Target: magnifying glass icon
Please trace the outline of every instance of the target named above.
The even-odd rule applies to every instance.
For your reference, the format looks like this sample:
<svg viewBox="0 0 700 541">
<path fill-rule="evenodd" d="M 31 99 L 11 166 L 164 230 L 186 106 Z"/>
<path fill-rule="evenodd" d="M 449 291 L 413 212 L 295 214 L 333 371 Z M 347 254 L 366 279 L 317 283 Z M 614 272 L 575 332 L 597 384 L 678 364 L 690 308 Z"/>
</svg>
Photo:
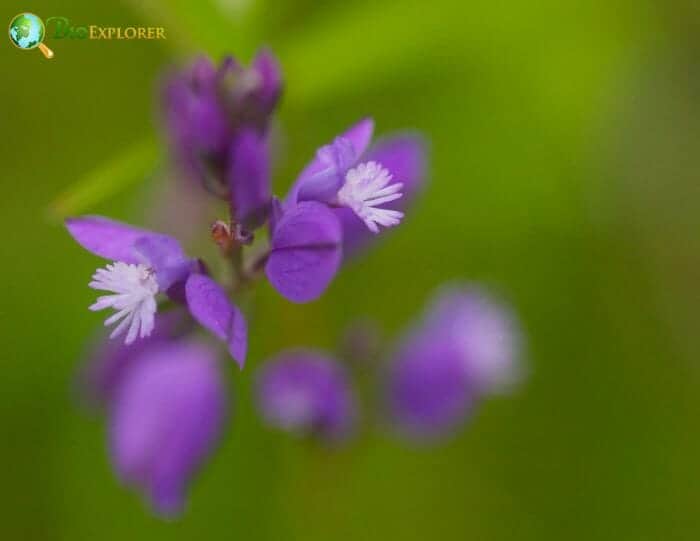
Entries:
<svg viewBox="0 0 700 541">
<path fill-rule="evenodd" d="M 45 36 L 45 26 L 41 18 L 34 14 L 27 12 L 19 14 L 12 19 L 9 26 L 9 36 L 12 43 L 17 47 L 24 50 L 28 50 L 38 48 L 48 60 L 54 57 L 54 52 L 42 42 Z"/>
</svg>

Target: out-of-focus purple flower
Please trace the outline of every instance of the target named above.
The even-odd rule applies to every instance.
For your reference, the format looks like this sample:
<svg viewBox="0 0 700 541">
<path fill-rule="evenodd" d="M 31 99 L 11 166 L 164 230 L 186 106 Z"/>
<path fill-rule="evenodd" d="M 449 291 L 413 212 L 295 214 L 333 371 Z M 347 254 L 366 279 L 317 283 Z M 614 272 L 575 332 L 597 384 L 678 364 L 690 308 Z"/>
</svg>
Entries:
<svg viewBox="0 0 700 541">
<path fill-rule="evenodd" d="M 138 489 L 148 498 L 156 512 L 165 516 L 172 516 L 181 512 L 184 506 L 188 483 L 217 442 L 221 434 L 226 408 L 226 394 L 216 363 L 215 352 L 198 343 L 180 341 L 160 345 L 145 351 L 134 360 L 115 393 L 109 412 L 109 434 L 112 459 L 119 476 L 125 483 Z"/>
<path fill-rule="evenodd" d="M 329 441 L 335 441 L 345 438 L 351 433 L 356 413 L 355 402 L 344 370 L 336 361 L 317 352 L 300 350 L 286 352 L 265 364 L 258 375 L 257 388 L 257 402 L 262 415 L 269 425 L 288 431 L 314 435 Z"/>
<path fill-rule="evenodd" d="M 217 69 L 207 58 L 197 59 L 191 67 L 175 74 L 166 81 L 163 94 L 163 107 L 166 126 L 175 160 L 189 176 L 199 180 L 210 191 L 230 201 L 234 220 L 252 229 L 261 225 L 265 220 L 270 198 L 269 159 L 267 147 L 267 134 L 271 116 L 281 96 L 282 86 L 281 72 L 274 56 L 268 50 L 261 50 L 247 68 L 231 57 L 225 58 Z"/>
<path fill-rule="evenodd" d="M 341 244 L 342 240 L 342 233 L 339 222 L 327 205 L 312 201 L 307 201 L 295 205 L 282 213 L 281 217 L 275 219 L 271 242 L 271 248 L 265 269 L 268 278 L 274 287 L 287 299 L 299 303 L 312 301 L 323 293 L 337 272 L 342 256 Z"/>
<path fill-rule="evenodd" d="M 475 393 L 461 363 L 461 359 L 453 344 L 442 341 L 438 338 L 419 334 L 405 342 L 389 369 L 388 382 L 388 403 L 392 420 L 401 433 L 409 437 L 421 439 L 437 437 L 450 431 L 465 419 L 471 408 L 475 397 Z"/>
<path fill-rule="evenodd" d="M 512 314 L 478 289 L 460 286 L 450 286 L 439 293 L 422 321 L 403 341 L 390 366 L 388 380 L 388 399 L 391 416 L 398 428 L 409 436 L 430 437 L 446 433 L 461 423 L 469 412 L 475 400 L 486 395 L 506 390 L 519 380 L 521 372 L 518 360 L 519 348 L 519 332 Z"/>
<path fill-rule="evenodd" d="M 242 125 L 253 127 L 262 132 L 267 129 L 270 118 L 278 103 L 282 92 L 282 81 L 281 70 L 275 56 L 267 49 L 262 49 L 257 54 L 248 68 L 244 67 L 232 57 L 227 57 L 222 63 L 219 75 L 221 98 L 235 128 Z"/>
<path fill-rule="evenodd" d="M 456 344 L 469 378 L 480 395 L 504 393 L 513 388 L 523 377 L 523 368 L 520 357 L 521 343 L 521 332 L 514 314 L 511 309 L 497 301 L 482 289 L 472 286 L 448 285 L 439 292 L 428 312 L 425 322 L 427 332 L 442 336 L 444 340 Z"/>
<path fill-rule="evenodd" d="M 125 344 L 130 345 L 139 337 L 143 339 L 153 333 L 157 308 L 156 295 L 160 292 L 168 293 L 174 300 L 182 302 L 184 290 L 188 307 L 194 318 L 228 344 L 230 353 L 241 367 L 244 363 L 246 351 L 246 324 L 241 313 L 228 300 L 224 291 L 209 278 L 201 274 L 204 266 L 196 260 L 187 258 L 176 239 L 171 237 L 100 217 L 90 216 L 66 220 L 67 228 L 76 241 L 92 253 L 115 262 L 97 270 L 89 284 L 91 288 L 112 293 L 101 297 L 89 308 L 94 311 L 112 307 L 117 311 L 105 321 L 105 326 L 121 321 L 109 338 L 127 332 Z"/>
<path fill-rule="evenodd" d="M 225 155 L 232 133 L 225 110 L 219 99 L 219 72 L 207 57 L 200 57 L 194 61 L 190 67 L 175 74 L 166 81 L 163 92 L 163 109 L 168 133 L 174 156 L 178 165 L 184 167 L 188 175 L 206 182 L 210 170 L 222 168 Z"/>
<path fill-rule="evenodd" d="M 398 225 L 404 213 L 397 208 L 398 202 L 405 193 L 415 193 L 417 186 L 422 182 L 424 165 L 424 150 L 419 138 L 402 136 L 389 145 L 392 140 L 386 141 L 383 145 L 366 152 L 372 137 L 374 125 L 372 119 L 364 119 L 351 127 L 331 143 L 320 148 L 315 157 L 304 169 L 294 184 L 286 201 L 286 205 L 292 205 L 300 201 L 309 200 L 321 201 L 339 209 L 339 216 L 353 228 L 360 223 L 372 233 L 378 233 L 380 226 L 387 227 Z"/>
</svg>

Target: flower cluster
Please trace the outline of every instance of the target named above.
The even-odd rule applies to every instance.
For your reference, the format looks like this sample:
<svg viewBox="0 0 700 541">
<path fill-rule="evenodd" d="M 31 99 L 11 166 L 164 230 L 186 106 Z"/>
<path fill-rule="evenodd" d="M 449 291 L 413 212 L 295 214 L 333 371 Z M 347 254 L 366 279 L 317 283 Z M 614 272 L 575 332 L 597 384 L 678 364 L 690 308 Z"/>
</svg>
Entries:
<svg viewBox="0 0 700 541">
<path fill-rule="evenodd" d="M 190 476 L 217 435 L 224 401 L 210 349 L 191 337 L 196 323 L 224 343 L 231 357 L 243 368 L 247 352 L 247 321 L 230 293 L 264 274 L 281 295 L 294 302 L 308 302 L 320 297 L 339 270 L 343 258 L 383 228 L 397 225 L 403 216 L 404 205 L 418 189 L 424 174 L 424 149 L 419 136 L 399 135 L 372 147 L 373 121 L 363 119 L 317 151 L 284 198 L 273 198 L 270 179 L 269 133 L 271 120 L 282 92 L 282 79 L 276 59 L 267 51 L 261 51 L 247 68 L 229 57 L 216 67 L 206 58 L 197 59 L 188 69 L 173 74 L 165 83 L 162 98 L 168 137 L 174 162 L 192 181 L 227 204 L 228 218 L 205 226 L 233 269 L 233 283 L 218 283 L 201 260 L 187 255 L 176 238 L 95 215 L 66 220 L 68 231 L 81 246 L 108 262 L 95 272 L 88 286 L 103 293 L 89 309 L 96 310 L 113 309 L 104 325 L 115 325 L 109 339 L 123 339 L 123 343 L 106 343 L 91 366 L 88 379 L 95 398 L 106 406 L 111 419 L 113 461 L 123 479 L 148 493 L 157 509 L 164 513 L 175 513 L 182 505 L 184 480 Z M 185 455 L 177 455 L 177 442 L 167 446 L 173 457 L 156 459 L 152 446 L 163 447 L 161 437 L 189 439 Z M 268 229 L 267 247 L 261 252 L 247 249 L 263 226 Z M 167 430 L 179 410 L 186 410 L 193 423 L 183 422 L 174 430 Z M 308 421 L 316 426 L 330 427 L 334 413 L 328 412 L 323 421 Z M 133 417 L 138 409 L 148 410 L 148 422 Z M 162 461 L 170 463 L 167 481 L 162 479 Z M 177 381 L 189 381 L 186 389 L 178 387 Z M 173 393 L 164 392 L 170 381 Z"/>
<path fill-rule="evenodd" d="M 424 182 L 426 155 L 422 138 L 415 134 L 394 134 L 372 145 L 373 120 L 362 119 L 318 150 L 283 197 L 274 197 L 271 185 L 270 126 L 283 89 L 277 60 L 267 51 L 260 51 L 247 68 L 230 57 L 216 66 L 204 57 L 166 79 L 162 95 L 163 113 L 173 163 L 191 184 L 221 201 L 227 217 L 211 223 L 187 223 L 189 229 L 207 234 L 216 245 L 228 269 L 217 276 L 202 259 L 188 255 L 177 238 L 96 215 L 67 219 L 67 230 L 82 247 L 107 261 L 104 267 L 96 270 L 88 287 L 102 292 L 89 310 L 113 310 L 104 323 L 114 328 L 93 354 L 83 374 L 83 391 L 92 403 L 102 406 L 108 419 L 111 459 L 121 480 L 144 494 L 160 515 L 177 515 L 185 505 L 187 484 L 219 441 L 227 414 L 227 395 L 214 345 L 198 332 L 200 328 L 220 341 L 230 357 L 243 369 L 248 350 L 248 322 L 236 302 L 239 292 L 265 278 L 284 298 L 297 303 L 311 302 L 323 294 L 348 256 L 356 254 L 383 230 L 398 225 Z M 419 328 L 403 341 L 385 375 L 386 409 L 393 423 L 408 436 L 439 433 L 462 419 L 475 399 L 507 383 L 514 376 L 516 335 L 505 312 L 476 292 L 460 290 L 444 294 Z M 269 425 L 336 444 L 353 435 L 360 409 L 351 384 L 352 374 L 331 354 L 301 349 L 281 353 L 261 367 L 257 376 L 257 402 L 262 419 Z"/>
</svg>

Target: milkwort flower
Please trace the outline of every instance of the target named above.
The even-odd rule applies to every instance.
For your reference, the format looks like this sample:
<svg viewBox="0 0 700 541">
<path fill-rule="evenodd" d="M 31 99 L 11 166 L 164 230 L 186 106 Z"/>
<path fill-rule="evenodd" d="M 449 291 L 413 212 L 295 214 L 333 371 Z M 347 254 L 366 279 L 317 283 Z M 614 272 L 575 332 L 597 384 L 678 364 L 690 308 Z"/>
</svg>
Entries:
<svg viewBox="0 0 700 541">
<path fill-rule="evenodd" d="M 168 236 L 97 216 L 67 219 L 67 228 L 76 241 L 89 251 L 114 262 L 95 272 L 89 287 L 111 293 L 100 297 L 89 309 L 94 310 L 112 308 L 117 311 L 105 321 L 105 326 L 120 322 L 109 337 L 114 338 L 126 332 L 125 344 L 130 345 L 139 337 L 144 338 L 150 336 L 154 328 L 157 308 L 156 295 L 163 293 L 175 301 L 186 303 L 193 318 L 227 344 L 231 356 L 242 367 L 245 361 L 247 345 L 247 324 L 238 308 L 230 302 L 224 290 L 204 273 L 202 262 L 187 258 L 177 240 Z"/>
<path fill-rule="evenodd" d="M 491 394 L 504 392 L 513 387 L 521 377 L 519 329 L 510 311 L 477 288 L 462 286 L 448 286 L 438 294 L 423 319 L 401 342 L 389 368 L 386 385 L 389 413 L 396 427 L 406 436 L 414 438 L 434 438 L 454 430 L 466 417 L 479 399 Z"/>
<path fill-rule="evenodd" d="M 190 479 L 213 449 L 221 435 L 226 414 L 226 394 L 217 363 L 215 350 L 194 341 L 185 340 L 156 343 L 135 356 L 120 385 L 116 387 L 108 409 L 109 425 L 109 443 L 112 461 L 122 481 L 144 493 L 157 513 L 164 516 L 172 516 L 181 512 L 185 503 L 185 492 Z"/>
<path fill-rule="evenodd" d="M 192 330 L 192 323 L 185 309 L 175 308 L 160 315 L 150 336 L 128 345 L 116 340 L 101 339 L 90 355 L 80 374 L 80 396 L 92 407 L 104 412 L 107 418 L 111 459 L 120 479 L 143 494 L 157 514 L 168 518 L 178 514 L 185 505 L 185 493 L 190 480 L 214 449 L 223 431 L 226 414 L 227 392 L 216 363 L 216 351 L 189 336 Z"/>
<path fill-rule="evenodd" d="M 327 442 L 336 442 L 349 436 L 353 427 L 356 413 L 355 401 L 344 369 L 335 359 L 317 352 L 302 350 L 292 350 L 280 354 L 265 364 L 259 372 L 257 380 L 257 403 L 262 416 L 269 425 L 286 431 L 315 436 Z"/>
<path fill-rule="evenodd" d="M 323 293 L 339 269 L 344 257 L 362 247 L 381 229 L 399 224 L 407 202 L 418 192 L 424 176 L 425 148 L 419 136 L 402 134 L 369 147 L 374 125 L 370 118 L 360 121 L 316 153 L 282 202 L 271 195 L 269 142 L 271 118 L 281 96 L 282 82 L 277 60 L 263 49 L 246 68 L 229 56 L 217 67 L 204 57 L 168 79 L 163 90 L 163 109 L 173 163 L 192 181 L 189 188 L 200 186 L 226 203 L 228 218 L 209 224 L 186 223 L 191 232 L 207 230 L 230 268 L 226 282 L 217 283 L 201 260 L 189 257 L 174 237 L 94 215 L 66 220 L 68 231 L 81 246 L 109 262 L 95 272 L 89 287 L 104 292 L 89 309 L 114 309 L 104 324 L 116 325 L 109 338 L 125 340 L 103 343 L 84 374 L 84 391 L 108 412 L 114 463 L 121 478 L 145 492 L 160 513 L 173 514 L 182 507 L 186 482 L 212 447 L 220 430 L 224 398 L 210 349 L 192 338 L 198 324 L 225 343 L 231 357 L 243 368 L 247 347 L 247 323 L 230 296 L 251 285 L 264 273 L 281 295 L 294 302 L 311 302 Z M 332 441 L 348 434 L 354 419 L 354 400 L 343 370 L 329 358 L 307 352 L 283 355 L 261 378 L 261 401 L 271 423 L 310 431 Z M 264 225 L 269 229 L 269 242 L 253 238 Z M 169 214 L 180 216 L 180 208 L 171 208 Z"/>
<path fill-rule="evenodd" d="M 182 167 L 186 175 L 197 180 L 207 189 L 230 203 L 233 218 L 242 226 L 252 229 L 263 224 L 269 211 L 270 193 L 268 142 L 270 120 L 281 95 L 282 87 L 281 73 L 275 57 L 268 50 L 261 50 L 247 69 L 232 57 L 226 57 L 217 68 L 206 57 L 199 58 L 187 69 L 172 75 L 165 83 L 163 93 L 163 111 L 173 157 L 176 163 Z"/>
<path fill-rule="evenodd" d="M 271 224 L 271 248 L 265 269 L 268 279 L 284 297 L 294 302 L 307 302 L 318 298 L 326 289 L 339 269 L 344 254 L 354 253 L 369 241 L 371 236 L 379 232 L 379 226 L 388 227 L 397 225 L 403 217 L 401 201 L 405 193 L 410 200 L 419 190 L 425 177 L 425 146 L 418 135 L 400 135 L 389 138 L 368 150 L 375 124 L 371 119 L 364 119 L 349 128 L 331 143 L 320 148 L 298 177 L 283 204 L 273 201 Z"/>
</svg>

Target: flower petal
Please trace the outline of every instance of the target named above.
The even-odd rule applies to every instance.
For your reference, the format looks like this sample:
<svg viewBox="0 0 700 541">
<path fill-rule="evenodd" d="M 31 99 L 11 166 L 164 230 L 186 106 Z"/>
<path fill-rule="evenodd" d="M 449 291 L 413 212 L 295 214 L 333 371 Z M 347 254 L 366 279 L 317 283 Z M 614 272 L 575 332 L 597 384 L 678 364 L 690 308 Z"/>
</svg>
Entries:
<svg viewBox="0 0 700 541">
<path fill-rule="evenodd" d="M 215 154 L 224 151 L 229 132 L 225 112 L 219 103 L 217 93 L 218 71 L 207 57 L 199 57 L 187 68 L 173 75 L 166 81 L 163 91 L 163 108 L 169 134 L 177 152 L 197 158 L 199 154 Z"/>
<path fill-rule="evenodd" d="M 333 197 L 342 184 L 346 171 L 356 163 L 368 146 L 374 130 L 374 121 L 370 118 L 366 118 L 353 125 L 331 143 L 320 148 L 314 158 L 303 170 L 292 187 L 286 201 L 289 205 L 301 200 L 313 200 L 326 201 Z"/>
<path fill-rule="evenodd" d="M 66 226 L 70 234 L 79 244 L 92 253 L 106 259 L 133 264 L 141 263 L 142 259 L 134 249 L 134 243 L 140 238 L 160 235 L 156 233 L 113 220 L 98 216 L 86 216 L 77 218 L 70 218 L 66 220 Z"/>
<path fill-rule="evenodd" d="M 256 55 L 251 64 L 251 68 L 260 76 L 261 83 L 257 91 L 257 104 L 263 113 L 271 114 L 276 106 L 282 92 L 282 75 L 278 60 L 269 49 L 263 48 Z"/>
<path fill-rule="evenodd" d="M 183 281 L 194 268 L 194 261 L 186 257 L 179 242 L 170 236 L 161 234 L 153 234 L 136 239 L 134 246 L 134 251 L 142 257 L 142 261 L 154 269 L 160 290 L 165 291 L 178 282 Z"/>
<path fill-rule="evenodd" d="M 299 303 L 315 300 L 323 293 L 337 272 L 341 257 L 342 232 L 338 220 L 327 206 L 316 202 L 303 202 L 285 211 L 272 234 L 272 248 L 266 267 L 266 274 L 273 286 L 288 300 Z"/>
<path fill-rule="evenodd" d="M 241 223 L 248 229 L 254 229 L 263 224 L 269 211 L 271 194 L 270 189 L 270 183 L 269 158 L 266 137 L 253 130 L 245 130 L 233 140 L 230 151 L 229 169 L 227 174 L 230 197 L 231 213 L 235 220 Z"/>
<path fill-rule="evenodd" d="M 515 388 L 524 377 L 526 371 L 521 359 L 522 339 L 519 324 L 512 310 L 479 287 L 461 284 L 450 284 L 441 288 L 428 310 L 424 325 L 425 332 L 431 334 L 437 339 L 455 344 L 462 357 L 462 364 L 474 388 L 482 395 L 505 393 Z"/>
<path fill-rule="evenodd" d="M 218 79 L 219 96 L 226 109 L 231 123 L 237 128 L 243 126 L 254 128 L 262 133 L 267 130 L 271 116 L 278 102 L 282 92 L 282 76 L 278 61 L 269 50 L 263 49 L 256 56 L 248 68 L 230 58 L 225 59 L 219 70 Z"/>
<path fill-rule="evenodd" d="M 127 483 L 138 488 L 147 496 L 158 513 L 169 516 L 180 513 L 184 505 L 187 483 L 220 439 L 226 408 L 226 395 L 216 361 L 216 352 L 198 343 L 181 341 L 167 343 L 149 349 L 134 360 L 117 391 L 110 412 L 109 436 L 112 459 L 119 476 Z"/>
<path fill-rule="evenodd" d="M 223 288 L 209 277 L 201 274 L 193 274 L 188 278 L 185 288 L 187 302 L 190 313 L 199 323 L 228 345 L 229 352 L 240 368 L 244 366 L 247 348 L 247 324 L 240 310 L 232 304 Z"/>
<path fill-rule="evenodd" d="M 337 441 L 349 435 L 354 421 L 356 410 L 353 395 L 345 372 L 340 364 L 335 360 L 322 354 L 312 351 L 299 350 L 284 352 L 271 361 L 265 363 L 258 376 L 257 394 L 259 410 L 269 425 L 285 430 L 319 436 L 325 439 Z"/>
<path fill-rule="evenodd" d="M 372 118 L 366 118 L 361 120 L 346 130 L 341 136 L 351 142 L 355 153 L 358 157 L 363 155 L 369 144 L 372 138 L 374 127 L 374 122 Z"/>
<path fill-rule="evenodd" d="M 405 205 L 420 192 L 424 185 L 427 161 L 427 146 L 424 140 L 420 135 L 411 133 L 405 133 L 389 136 L 377 141 L 363 157 L 363 161 L 377 161 L 391 173 L 394 182 L 401 182 L 403 186 L 402 191 L 404 195 L 400 204 Z"/>
<path fill-rule="evenodd" d="M 387 394 L 391 418 L 399 432 L 410 439 L 431 440 L 445 436 L 454 431 L 470 412 L 474 402 L 476 394 L 464 372 L 459 353 L 452 343 L 440 340 L 439 336 L 421 334 L 411 338 L 403 344 L 390 367 Z"/>
</svg>

